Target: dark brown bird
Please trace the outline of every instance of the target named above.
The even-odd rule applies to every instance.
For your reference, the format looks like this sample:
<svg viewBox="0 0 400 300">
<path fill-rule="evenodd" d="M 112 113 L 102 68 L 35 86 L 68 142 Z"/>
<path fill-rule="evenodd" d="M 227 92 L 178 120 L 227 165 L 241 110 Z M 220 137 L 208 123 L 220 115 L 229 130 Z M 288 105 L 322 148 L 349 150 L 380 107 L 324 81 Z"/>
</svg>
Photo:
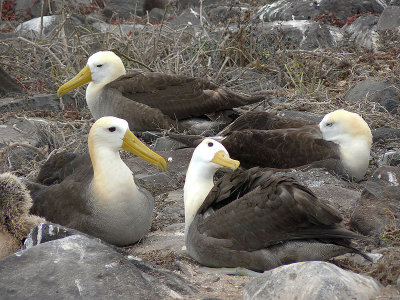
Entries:
<svg viewBox="0 0 400 300">
<path fill-rule="evenodd" d="M 337 110 L 326 115 L 320 123 L 311 125 L 306 121 L 280 118 L 268 113 L 256 112 L 250 112 L 241 116 L 214 138 L 221 142 L 232 156 L 240 160 L 243 167 L 248 168 L 258 166 L 279 169 L 289 169 L 309 165 L 309 167 L 324 167 L 341 175 L 346 175 L 356 180 L 361 180 L 365 174 L 369 163 L 372 134 L 366 122 L 357 114 L 342 110 Z M 178 135 L 171 134 L 172 138 L 192 145 L 198 142 L 202 137 Z"/>
<path fill-rule="evenodd" d="M 286 176 L 276 176 L 257 167 L 246 171 L 240 170 L 227 174 L 214 184 L 213 177 L 217 169 L 225 167 L 235 170 L 240 163 L 229 158 L 229 154 L 221 144 L 214 140 L 207 138 L 195 149 L 187 172 L 184 190 L 185 220 L 185 243 L 190 256 L 202 264 L 212 267 L 242 267 L 257 271 L 263 271 L 288 263 L 311 260 L 325 260 L 349 252 L 356 252 L 369 259 L 369 257 L 351 246 L 351 240 L 363 237 L 344 228 L 341 224 L 342 218 L 338 211 L 322 202 L 306 187 Z"/>
<path fill-rule="evenodd" d="M 154 72 L 136 71 L 127 75 L 121 59 L 114 53 L 110 51 L 100 51 L 89 57 L 87 65 L 72 79 L 60 87 L 57 93 L 59 97 L 80 86 L 89 82 L 86 92 L 86 100 L 89 108 L 95 119 L 105 116 L 114 116 L 127 120 L 131 129 L 135 131 L 155 130 L 176 128 L 181 129 L 187 129 L 184 124 L 176 122 L 181 120 L 229 109 L 263 100 L 265 96 L 252 96 L 236 93 L 226 88 L 221 87 L 205 79 Z"/>
</svg>

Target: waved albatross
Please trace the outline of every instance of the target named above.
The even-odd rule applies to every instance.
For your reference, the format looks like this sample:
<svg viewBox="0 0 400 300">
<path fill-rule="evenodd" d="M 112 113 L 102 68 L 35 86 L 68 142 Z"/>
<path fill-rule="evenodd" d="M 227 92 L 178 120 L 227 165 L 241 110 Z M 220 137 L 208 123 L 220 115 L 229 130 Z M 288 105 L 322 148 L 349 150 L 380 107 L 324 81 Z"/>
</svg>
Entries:
<svg viewBox="0 0 400 300">
<path fill-rule="evenodd" d="M 344 175 L 356 180 L 361 180 L 366 173 L 369 163 L 372 140 L 371 130 L 362 117 L 355 113 L 340 109 L 326 115 L 318 125 L 305 121 L 281 118 L 263 112 L 247 113 L 241 116 L 214 138 L 223 144 L 231 155 L 240 160 L 242 167 L 249 168 L 257 166 L 279 169 L 295 168 L 304 166 L 311 167 L 323 167 L 340 175 Z M 198 143 L 203 137 L 171 134 L 170 137 L 192 146 Z"/>
<path fill-rule="evenodd" d="M 140 157 L 153 164 L 162 170 L 166 170 L 167 165 L 163 158 L 146 147 L 130 130 L 126 121 L 115 117 L 103 117 L 96 121 L 90 130 L 88 140 L 89 154 L 78 156 L 73 160 L 68 162 L 72 157 L 63 158 L 63 152 L 56 160 L 50 159 L 43 167 L 40 173 L 55 174 L 59 172 L 64 172 L 60 183 L 48 186 L 36 184 L 29 186 L 34 203 L 31 212 L 44 217 L 49 221 L 73 228 L 97 237 L 105 241 L 119 246 L 132 244 L 138 241 L 150 228 L 154 203 L 151 194 L 135 184 L 133 174 L 120 157 L 119 149 L 124 149 Z M 67 171 L 63 170 L 66 165 L 70 167 Z"/>
<path fill-rule="evenodd" d="M 213 177 L 217 169 L 224 167 L 234 170 L 238 168 L 240 162 L 230 159 L 227 150 L 217 141 L 207 138 L 195 149 L 187 172 L 184 190 L 185 222 L 185 244 L 190 256 L 201 264 L 211 267 L 241 267 L 257 271 L 263 271 L 288 263 L 311 260 L 325 260 L 349 252 L 358 253 L 369 259 L 367 255 L 352 247 L 351 239 L 363 237 L 346 229 L 340 225 L 342 218 L 336 210 L 320 201 L 308 188 L 285 176 L 276 176 L 257 167 L 246 171 L 238 170 L 227 174 L 214 184 Z"/>
<path fill-rule="evenodd" d="M 182 123 L 178 124 L 178 120 L 209 114 L 264 100 L 264 96 L 249 96 L 233 92 L 226 88 L 221 87 L 205 79 L 192 77 L 154 72 L 135 71 L 128 75 L 120 58 L 114 53 L 110 51 L 100 51 L 89 57 L 87 64 L 75 77 L 60 87 L 57 93 L 59 97 L 80 86 L 89 82 L 86 92 L 86 101 L 91 112 L 95 119 L 108 115 L 119 117 L 128 121 L 131 130 L 136 131 L 167 129 L 175 128 L 184 129 Z"/>
</svg>

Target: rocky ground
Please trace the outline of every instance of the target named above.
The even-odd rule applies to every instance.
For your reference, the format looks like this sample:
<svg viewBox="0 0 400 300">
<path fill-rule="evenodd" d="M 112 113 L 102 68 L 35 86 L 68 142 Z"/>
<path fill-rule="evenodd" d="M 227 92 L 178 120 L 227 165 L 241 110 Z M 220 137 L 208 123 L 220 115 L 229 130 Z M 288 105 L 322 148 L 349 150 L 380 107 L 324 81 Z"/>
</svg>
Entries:
<svg viewBox="0 0 400 300">
<path fill-rule="evenodd" d="M 9 171 L 33 181 L 42 164 L 53 151 L 66 150 L 77 152 L 87 151 L 86 138 L 93 120 L 85 105 L 83 88 L 60 100 L 55 95 L 57 88 L 81 69 L 90 54 L 101 49 L 113 49 L 123 57 L 127 69 L 138 68 L 206 77 L 233 90 L 250 93 L 273 89 L 274 94 L 263 102 L 236 110 L 239 114 L 251 110 L 266 110 L 281 115 L 317 121 L 326 113 L 338 108 L 343 108 L 360 113 L 372 128 L 374 141 L 369 171 L 361 182 L 349 182 L 322 170 L 291 172 L 291 176 L 310 187 L 323 201 L 327 201 L 341 212 L 348 226 L 368 236 L 368 240 L 357 245 L 363 250 L 384 255 L 378 262 L 370 263 L 356 255 L 348 255 L 333 259 L 331 263 L 350 273 L 342 274 L 332 265 L 306 269 L 299 265 L 283 272 L 315 274 L 326 267 L 333 274 L 340 274 L 330 280 L 337 283 L 335 289 L 344 298 L 400 299 L 400 233 L 399 229 L 400 207 L 400 108 L 400 47 L 400 6 L 382 1 L 322 1 L 310 9 L 310 1 L 177 1 L 167 4 L 161 1 L 139 1 L 135 9 L 121 1 L 96 1 L 82 0 L 70 1 L 63 7 L 56 1 L 50 1 L 42 7 L 35 1 L 4 1 L 0 29 L 1 80 L 0 85 L 0 140 L 1 172 Z M 204 268 L 190 258 L 185 251 L 183 237 L 184 217 L 182 188 L 186 169 L 193 149 L 184 149 L 166 137 L 166 133 L 147 132 L 140 136 L 168 161 L 168 170 L 164 174 L 142 160 L 123 154 L 137 181 L 155 196 L 156 205 L 151 232 L 135 245 L 123 249 L 125 257 L 131 256 L 167 270 L 154 275 L 157 279 L 170 276 L 186 289 L 173 288 L 166 293 L 172 298 L 180 297 L 193 299 L 212 298 L 233 299 L 258 297 L 274 299 L 280 290 L 271 283 L 269 296 L 261 293 L 266 281 L 249 283 L 254 277 L 222 274 L 229 271 Z M 338 277 L 354 276 L 355 272 L 369 277 L 353 279 L 352 290 L 341 286 Z M 301 299 L 325 299 L 317 291 L 330 289 L 322 284 Z M 6 278 L 4 268 L 15 266 L 15 261 L 7 261 L 0 270 L 1 282 Z M 286 286 L 279 275 L 270 271 L 264 275 Z M 359 282 L 375 287 L 362 295 Z M 306 283 L 299 279 L 297 291 Z M 31 254 L 36 261 L 41 253 Z M 134 262 L 141 271 L 146 268 Z M 154 295 L 166 295 L 155 290 Z M 148 15 L 142 11 L 147 6 Z"/>
</svg>

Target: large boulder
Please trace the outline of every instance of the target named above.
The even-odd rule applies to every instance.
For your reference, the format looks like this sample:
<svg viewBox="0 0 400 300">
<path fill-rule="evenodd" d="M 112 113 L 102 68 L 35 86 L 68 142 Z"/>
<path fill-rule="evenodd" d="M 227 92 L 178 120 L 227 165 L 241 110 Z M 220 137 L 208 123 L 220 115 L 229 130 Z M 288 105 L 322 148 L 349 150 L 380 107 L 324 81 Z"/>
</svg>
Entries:
<svg viewBox="0 0 400 300">
<path fill-rule="evenodd" d="M 398 221 L 400 218 L 400 167 L 384 166 L 377 169 L 372 175 L 366 184 L 350 221 L 350 226 L 354 229 L 365 235 L 378 235 L 383 233 L 387 230 L 395 228 L 399 226 Z"/>
<path fill-rule="evenodd" d="M 178 275 L 170 271 L 158 268 L 117 251 L 108 245 L 88 236 L 77 234 L 73 234 L 64 238 L 52 240 L 18 252 L 3 259 L 0 264 L 0 293 L 2 298 L 17 299 L 73 299 L 81 297 L 88 299 L 98 298 L 103 299 L 152 299 L 181 298 L 193 295 L 196 289 Z M 51 230 L 55 230 L 54 226 Z"/>
<path fill-rule="evenodd" d="M 301 262 L 280 267 L 266 272 L 261 276 L 257 277 L 246 284 L 243 293 L 243 298 L 246 300 L 250 299 L 254 300 L 261 299 L 265 300 L 272 299 L 320 300 L 341 299 L 373 299 L 381 292 L 381 286 L 377 281 L 372 278 L 346 271 L 332 264 L 324 262 Z"/>
<path fill-rule="evenodd" d="M 254 17 L 267 22 L 271 21 L 308 20 L 323 15 L 327 15 L 331 14 L 336 18 L 343 21 L 346 21 L 348 17 L 351 17 L 357 14 L 366 13 L 381 13 L 387 5 L 383 1 L 373 0 L 365 0 L 361 1 L 357 0 L 323 0 L 319 1 L 307 0 L 280 0 L 263 6 Z"/>
<path fill-rule="evenodd" d="M 369 101 L 378 103 L 385 109 L 389 112 L 393 114 L 397 113 L 400 102 L 400 89 L 396 86 L 391 83 L 373 80 L 365 80 L 355 84 L 345 95 L 345 100 L 353 104 L 366 99 Z"/>
</svg>

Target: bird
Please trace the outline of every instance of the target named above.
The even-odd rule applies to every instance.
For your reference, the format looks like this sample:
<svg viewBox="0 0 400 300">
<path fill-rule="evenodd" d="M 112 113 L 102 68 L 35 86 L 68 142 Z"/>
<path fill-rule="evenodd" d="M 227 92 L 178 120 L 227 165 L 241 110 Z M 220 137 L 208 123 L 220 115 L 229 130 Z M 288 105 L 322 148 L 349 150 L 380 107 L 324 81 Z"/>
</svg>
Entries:
<svg viewBox="0 0 400 300">
<path fill-rule="evenodd" d="M 101 239 L 113 245 L 122 246 L 133 244 L 143 237 L 151 227 L 154 199 L 148 191 L 136 185 L 132 172 L 122 160 L 118 150 L 123 149 L 132 153 L 157 166 L 160 170 L 165 171 L 167 167 L 166 161 L 143 144 L 129 129 L 127 121 L 119 118 L 107 116 L 99 119 L 91 127 L 88 138 L 89 153 L 74 155 L 62 152 L 48 159 L 39 172 L 38 183 L 32 183 L 28 185 L 33 201 L 31 212 L 37 215 L 45 217 L 48 221 L 72 228 Z"/>
<path fill-rule="evenodd" d="M 371 131 L 368 125 L 360 115 L 343 109 L 339 109 L 325 115 L 319 124 L 312 123 L 308 121 L 281 118 L 266 112 L 249 112 L 242 115 L 218 134 L 214 138 L 223 144 L 231 155 L 239 160 L 242 167 L 251 168 L 256 166 L 274 169 L 309 168 L 325 168 L 339 175 L 357 181 L 361 181 L 368 169 L 372 139 Z M 179 135 L 171 133 L 170 137 L 189 146 L 195 146 L 202 140 L 202 136 Z"/>
<path fill-rule="evenodd" d="M 85 67 L 73 78 L 58 89 L 57 96 L 61 97 L 72 90 L 84 84 L 89 82 L 86 91 L 86 102 L 94 118 L 97 119 L 106 115 L 111 115 L 127 120 L 131 129 L 136 132 L 151 130 L 170 129 L 174 128 L 183 130 L 188 129 L 180 120 L 201 116 L 264 100 L 265 96 L 260 95 L 250 96 L 234 92 L 226 88 L 217 85 L 205 79 L 180 75 L 168 74 L 160 72 L 146 72 L 142 70 L 135 70 L 127 74 L 121 58 L 112 51 L 99 51 L 90 56 Z"/>
<path fill-rule="evenodd" d="M 2 173 L 0 176 L 0 259 L 13 253 L 20 249 L 24 240 L 28 236 L 30 229 L 47 221 L 43 218 L 30 214 L 29 211 L 32 205 L 32 200 L 27 189 L 21 180 L 16 176 L 10 173 Z"/>
<path fill-rule="evenodd" d="M 259 272 L 294 262 L 313 260 L 325 260 L 349 252 L 359 253 L 369 260 L 370 257 L 352 246 L 351 239 L 362 239 L 362 236 L 346 229 L 341 225 L 342 217 L 337 210 L 321 201 L 305 186 L 286 176 L 276 176 L 273 172 L 257 167 L 246 170 L 239 168 L 240 162 L 230 158 L 229 154 L 222 144 L 210 138 L 206 138 L 195 149 L 187 171 L 184 189 L 185 229 L 185 244 L 189 255 L 200 264 L 210 267 L 244 268 Z M 214 184 L 213 179 L 215 172 L 221 168 L 228 168 L 235 171 L 226 174 Z"/>
</svg>

